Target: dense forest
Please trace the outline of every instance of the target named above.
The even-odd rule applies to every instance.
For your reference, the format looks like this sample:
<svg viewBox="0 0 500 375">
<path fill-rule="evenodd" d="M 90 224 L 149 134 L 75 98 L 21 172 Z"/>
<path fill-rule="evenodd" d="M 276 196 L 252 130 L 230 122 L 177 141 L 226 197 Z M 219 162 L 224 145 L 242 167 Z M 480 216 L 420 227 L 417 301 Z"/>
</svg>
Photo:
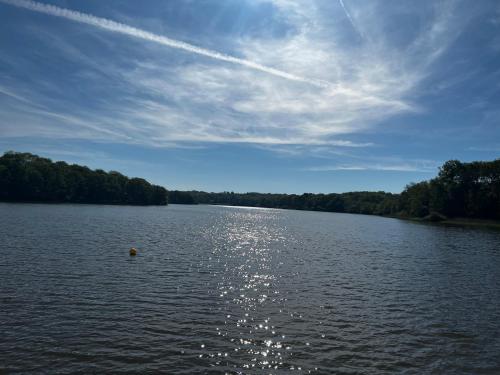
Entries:
<svg viewBox="0 0 500 375">
<path fill-rule="evenodd" d="M 7 152 L 0 159 L 0 201 L 48 202 L 61 203 L 65 202 L 78 203 L 112 204 L 149 205 L 167 205 L 167 192 L 165 188 L 151 184 L 142 178 L 129 178 L 117 172 L 106 172 L 102 170 L 92 170 L 87 167 L 76 165 L 70 165 L 61 161 L 56 162 L 28 153 Z"/>
<path fill-rule="evenodd" d="M 241 194 L 232 192 L 210 193 L 199 191 L 169 191 L 169 202 L 177 204 L 191 204 L 195 203 L 206 204 L 218 204 L 240 206 L 248 206 L 292 209 L 337 212 L 387 215 L 397 211 L 398 195 L 384 192 L 353 192 L 338 194 L 316 194 L 306 193 L 301 195 L 289 194 L 281 194 L 245 193 Z"/>
<path fill-rule="evenodd" d="M 448 161 L 439 170 L 438 176 L 430 180 L 407 185 L 402 194 L 394 194 L 383 192 L 357 192 L 322 194 L 289 194 L 237 193 L 230 192 L 214 193 L 199 191 L 173 191 L 167 192 L 165 188 L 151 184 L 140 178 L 129 178 L 115 171 L 92 170 L 84 166 L 70 165 L 62 161 L 56 162 L 28 153 L 7 152 L 0 159 L 0 201 L 61 202 L 108 204 L 164 205 L 168 202 L 179 204 L 211 204 L 307 210 L 396 216 L 403 217 L 426 218 L 430 220 L 437 220 L 445 218 L 470 218 L 500 220 L 500 159 L 489 162 L 477 162 L 465 163 L 455 160 Z"/>
<path fill-rule="evenodd" d="M 500 220 L 500 159 L 489 162 L 478 161 L 464 164 L 456 160 L 447 161 L 441 168 L 437 177 L 428 181 L 408 185 L 399 197 L 399 210 L 408 216 L 421 217 L 436 213 L 449 217 L 462 217 Z"/>
<path fill-rule="evenodd" d="M 438 176 L 432 180 L 408 185 L 401 194 L 393 194 L 382 192 L 353 192 L 337 194 L 274 194 L 248 193 L 240 194 L 231 192 L 215 193 L 209 193 L 198 191 L 169 191 L 169 199 L 171 203 L 184 204 L 216 204 L 278 208 L 338 212 L 397 216 L 404 217 L 426 218 L 430 220 L 438 220 L 447 217 L 458 217 L 500 220 L 500 159 L 490 162 L 480 162 L 464 163 L 454 160 L 446 162 L 440 169 Z"/>
</svg>

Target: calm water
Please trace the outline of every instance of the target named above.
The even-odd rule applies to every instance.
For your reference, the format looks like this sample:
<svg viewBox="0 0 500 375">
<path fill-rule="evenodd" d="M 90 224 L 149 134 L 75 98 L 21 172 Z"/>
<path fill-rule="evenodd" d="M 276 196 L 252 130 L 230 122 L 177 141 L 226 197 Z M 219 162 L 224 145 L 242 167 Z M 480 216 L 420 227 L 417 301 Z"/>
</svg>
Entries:
<svg viewBox="0 0 500 375">
<path fill-rule="evenodd" d="M 298 373 L 329 374 L 500 374 L 500 232 L 424 225 L 391 219 L 354 215 L 277 210 L 203 206 L 135 207 L 56 205 L 0 204 L 0 372 L 59 373 L 272 374 Z M 134 259 L 127 254 L 132 245 L 140 250 Z"/>
</svg>

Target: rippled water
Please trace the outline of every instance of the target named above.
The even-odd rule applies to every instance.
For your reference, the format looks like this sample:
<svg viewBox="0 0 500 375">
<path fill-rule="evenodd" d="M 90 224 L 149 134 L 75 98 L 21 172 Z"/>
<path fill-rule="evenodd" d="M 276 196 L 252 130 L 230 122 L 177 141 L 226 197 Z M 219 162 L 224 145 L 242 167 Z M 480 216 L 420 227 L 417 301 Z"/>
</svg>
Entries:
<svg viewBox="0 0 500 375">
<path fill-rule="evenodd" d="M 425 225 L 385 218 L 355 215 L 210 206 L 128 207 L 77 205 L 0 204 L 0 372 L 97 373 L 233 374 L 283 374 L 288 373 L 349 374 L 500 374 L 500 232 Z M 131 245 L 140 249 L 136 258 L 127 255 Z"/>
</svg>

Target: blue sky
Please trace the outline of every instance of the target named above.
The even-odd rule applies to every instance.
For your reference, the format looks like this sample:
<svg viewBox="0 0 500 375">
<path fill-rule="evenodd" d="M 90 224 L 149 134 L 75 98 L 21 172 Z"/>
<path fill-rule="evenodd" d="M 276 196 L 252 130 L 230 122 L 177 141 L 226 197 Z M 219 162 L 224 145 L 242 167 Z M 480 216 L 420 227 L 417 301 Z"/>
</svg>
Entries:
<svg viewBox="0 0 500 375">
<path fill-rule="evenodd" d="M 254 0 L 163 0 L 133 1 L 67 0 L 36 2 L 24 0 L 0 0 L 0 150 L 28 151 L 48 157 L 142 177 L 171 189 L 194 189 L 211 191 L 310 192 L 338 192 L 362 190 L 401 191 L 408 182 L 432 178 L 446 159 L 489 160 L 500 157 L 500 3 L 494 0 L 468 1 Z"/>
</svg>

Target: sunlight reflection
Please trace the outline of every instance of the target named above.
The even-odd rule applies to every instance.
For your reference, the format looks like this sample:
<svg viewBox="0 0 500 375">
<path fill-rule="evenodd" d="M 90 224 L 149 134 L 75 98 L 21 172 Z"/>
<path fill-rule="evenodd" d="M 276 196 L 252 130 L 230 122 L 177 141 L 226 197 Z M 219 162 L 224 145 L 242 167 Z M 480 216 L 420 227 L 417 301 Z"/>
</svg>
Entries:
<svg viewBox="0 0 500 375">
<path fill-rule="evenodd" d="M 228 212 L 224 225 L 217 223 L 205 234 L 214 244 L 211 259 L 222 266 L 223 272 L 213 272 L 223 320 L 222 326 L 216 329 L 217 335 L 230 342 L 232 347 L 232 353 L 209 352 L 204 354 L 208 359 L 213 360 L 212 365 L 227 368 L 240 369 L 238 373 L 246 373 L 245 370 L 260 369 L 277 370 L 281 369 L 302 371 L 301 367 L 295 367 L 290 364 L 293 358 L 293 345 L 282 332 L 285 322 L 295 317 L 286 308 L 287 298 L 280 292 L 280 264 L 280 254 L 282 247 L 289 238 L 285 238 L 285 228 L 277 223 L 280 211 L 267 209 L 250 208 L 246 211 Z"/>
</svg>

